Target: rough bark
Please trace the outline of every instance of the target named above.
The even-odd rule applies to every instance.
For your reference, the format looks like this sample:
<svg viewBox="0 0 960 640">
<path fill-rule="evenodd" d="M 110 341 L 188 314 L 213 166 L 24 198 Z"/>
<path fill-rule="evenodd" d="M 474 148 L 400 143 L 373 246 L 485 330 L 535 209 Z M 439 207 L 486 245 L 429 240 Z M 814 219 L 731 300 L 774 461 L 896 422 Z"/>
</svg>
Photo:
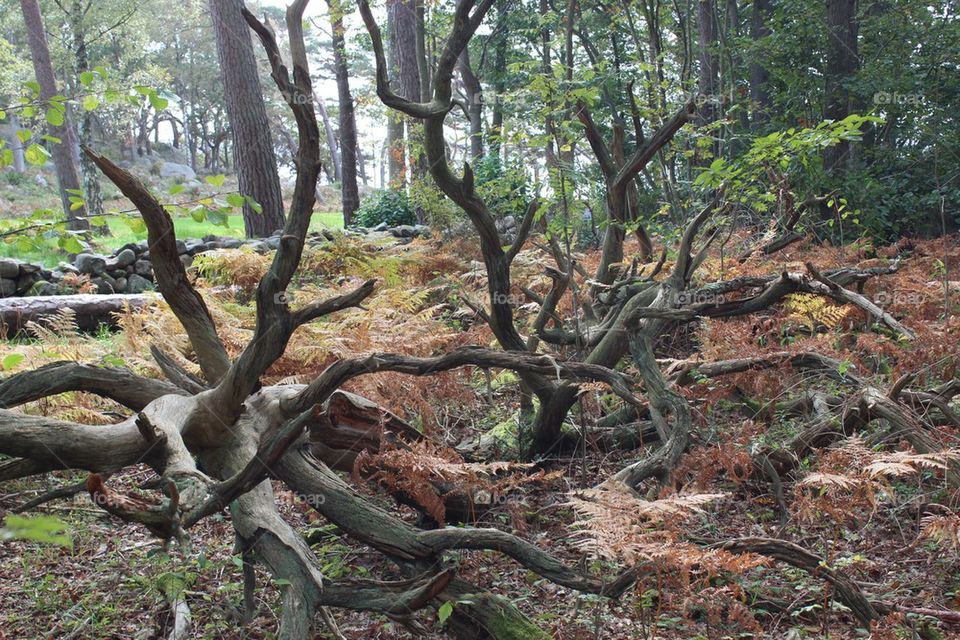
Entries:
<svg viewBox="0 0 960 640">
<path fill-rule="evenodd" d="M 836 121 L 844 119 L 850 113 L 851 95 L 849 85 L 859 67 L 858 44 L 857 0 L 827 0 L 827 43 L 826 52 L 824 118 Z M 848 161 L 850 143 L 845 140 L 824 149 L 824 165 L 827 170 L 841 172 Z"/>
<path fill-rule="evenodd" d="M 749 69 L 750 83 L 750 96 L 753 103 L 752 124 L 755 128 L 761 127 L 769 120 L 771 103 L 769 87 L 769 72 L 763 62 L 754 54 L 751 60 Z M 768 22 L 771 17 L 772 7 L 770 0 L 754 0 L 751 12 L 750 38 L 756 48 L 759 42 L 771 34 Z"/>
<path fill-rule="evenodd" d="M 335 74 L 338 90 L 341 178 L 341 189 L 344 227 L 349 226 L 359 205 L 359 194 L 357 180 L 358 146 L 354 106 L 349 84 L 349 75 L 346 55 L 345 32 L 343 24 L 343 8 L 339 0 L 329 0 L 328 5 L 330 14 Z"/>
<path fill-rule="evenodd" d="M 470 158 L 475 164 L 484 156 L 483 141 L 483 103 L 482 88 L 479 80 L 472 70 L 469 55 L 469 49 L 465 48 L 459 57 L 457 66 L 465 92 L 469 124 Z"/>
<path fill-rule="evenodd" d="M 235 166 L 237 170 L 240 192 L 253 198 L 262 208 L 262 213 L 257 213 L 246 203 L 243 209 L 244 224 L 247 237 L 266 237 L 284 226 L 284 210 L 271 133 L 249 30 L 241 14 L 244 0 L 210 0 L 209 5 L 213 23 L 224 93 L 224 101 L 231 126 Z"/>
<path fill-rule="evenodd" d="M 56 167 L 62 206 L 68 229 L 85 231 L 90 229 L 84 206 L 71 211 L 70 191 L 80 192 L 83 188 L 79 170 L 78 141 L 73 121 L 72 110 L 68 104 L 64 104 L 62 125 L 49 125 L 50 135 L 60 139 L 60 144 L 52 144 L 50 152 Z M 59 94 L 46 36 L 45 29 L 38 0 L 21 0 L 20 4 L 24 19 L 37 82 L 40 86 L 40 99 L 49 105 L 52 99 Z"/>
</svg>

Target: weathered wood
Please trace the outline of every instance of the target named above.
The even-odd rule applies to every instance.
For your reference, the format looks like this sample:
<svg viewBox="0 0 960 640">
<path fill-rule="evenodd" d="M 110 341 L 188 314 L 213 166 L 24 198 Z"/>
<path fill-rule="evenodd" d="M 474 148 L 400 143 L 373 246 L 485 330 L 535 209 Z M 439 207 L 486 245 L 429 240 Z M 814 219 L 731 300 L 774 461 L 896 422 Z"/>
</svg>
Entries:
<svg viewBox="0 0 960 640">
<path fill-rule="evenodd" d="M 36 321 L 55 314 L 62 309 L 70 309 L 74 312 L 77 325 L 83 331 L 94 331 L 101 325 L 116 325 L 114 314 L 122 312 L 128 308 L 138 309 L 160 300 L 159 296 L 152 294 L 74 294 L 72 295 L 40 296 L 0 298 L 0 325 L 8 338 L 13 336 L 22 330 L 28 321 Z"/>
</svg>

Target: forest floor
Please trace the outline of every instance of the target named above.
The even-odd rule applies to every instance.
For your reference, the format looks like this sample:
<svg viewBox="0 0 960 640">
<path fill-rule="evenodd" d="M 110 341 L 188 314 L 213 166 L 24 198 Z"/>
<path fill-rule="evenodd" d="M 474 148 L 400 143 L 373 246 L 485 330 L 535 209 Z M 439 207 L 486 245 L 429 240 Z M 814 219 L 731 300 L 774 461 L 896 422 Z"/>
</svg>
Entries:
<svg viewBox="0 0 960 640">
<path fill-rule="evenodd" d="M 880 449 L 850 438 L 803 460 L 797 473 L 783 479 L 786 511 L 782 513 L 769 483 L 750 477 L 750 455 L 758 446 L 782 444 L 802 429 L 808 417 L 783 415 L 768 407 L 823 387 L 844 398 L 865 379 L 883 390 L 906 373 L 915 374 L 915 388 L 931 388 L 956 377 L 960 331 L 960 248 L 956 237 L 876 248 L 862 243 L 836 249 L 801 242 L 773 256 L 755 256 L 742 264 L 728 256 L 713 256 L 700 271 L 700 281 L 803 270 L 808 261 L 821 271 L 841 266 L 883 266 L 900 257 L 896 273 L 868 280 L 863 291 L 918 335 L 911 343 L 871 328 L 860 311 L 799 296 L 752 317 L 696 322 L 661 341 L 657 357 L 703 361 L 815 351 L 840 361 L 839 382 L 785 366 L 696 381 L 682 389 L 694 409 L 697 436 L 664 492 L 721 494 L 683 524 L 684 540 L 719 540 L 747 536 L 777 537 L 798 543 L 859 584 L 870 598 L 901 606 L 960 612 L 960 530 L 930 530 L 930 515 L 957 520 L 958 494 L 945 484 L 943 470 L 934 464 L 914 474 L 861 484 L 836 480 L 878 460 Z M 172 580 L 184 583 L 198 638 L 273 638 L 278 626 L 279 591 L 261 571 L 257 618 L 240 625 L 241 571 L 227 514 L 209 518 L 193 531 L 190 554 L 163 553 L 145 530 L 110 518 L 83 494 L 38 508 L 67 522 L 72 548 L 17 541 L 0 543 L 0 638 L 161 638 L 170 617 L 162 589 Z M 765 564 L 708 575 L 669 570 L 644 579 L 617 601 L 575 593 L 523 570 L 500 554 L 468 551 L 457 554 L 463 576 L 508 598 L 558 639 L 693 638 L 960 638 L 960 628 L 927 616 L 892 614 L 866 631 L 819 578 L 783 564 Z M 264 382 L 302 384 L 339 357 L 382 350 L 425 356 L 466 344 L 493 345 L 492 334 L 461 300 L 484 300 L 484 274 L 478 253 L 467 241 L 424 241 L 384 247 L 344 238 L 306 253 L 294 299 L 313 299 L 371 276 L 380 279 L 379 291 L 366 304 L 302 328 Z M 462 369 L 420 379 L 385 373 L 356 378 L 347 387 L 406 417 L 440 446 L 455 447 L 495 432 L 508 456 L 516 445 L 520 396 L 512 374 Z M 626 560 L 617 545 L 586 546 L 570 499 L 643 455 L 643 450 L 604 451 L 590 444 L 582 450 L 541 461 L 542 479 L 517 486 L 501 504 L 483 513 L 478 524 L 511 530 L 575 565 L 614 575 Z M 70 329 L 68 316 L 34 329 L 36 340 L 5 345 L 2 355 L 21 354 L 13 370 L 24 370 L 60 359 L 129 366 L 144 374 L 160 376 L 147 351 L 151 341 L 181 354 L 183 333 L 167 309 L 159 306 L 121 316 L 118 332 L 84 336 Z M 254 316 L 248 300 L 268 258 L 244 251 L 223 251 L 202 260 L 202 289 L 232 355 L 251 335 Z M 382 556 L 341 536 L 288 492 L 278 491 L 283 513 L 311 541 L 328 577 L 400 578 Z M 26 411 L 100 425 L 116 422 L 121 408 L 92 395 L 66 394 L 26 406 Z M 386 618 L 338 610 L 334 614 L 347 638 L 414 638 L 406 628 Z M 0 486 L 0 514 L 50 489 L 83 480 L 82 474 L 64 472 Z M 551 261 L 533 247 L 517 256 L 513 280 L 543 294 L 551 283 L 543 270 Z M 614 402 L 613 394 L 589 384 L 571 418 L 571 427 L 589 430 Z M 370 483 L 354 478 L 374 500 L 413 522 L 420 516 Z M 940 424 L 928 431 L 945 450 L 957 448 L 958 429 Z M 145 466 L 112 478 L 111 484 L 133 488 L 152 474 Z M 435 610 L 424 610 L 417 617 L 440 638 L 446 634 Z M 537 305 L 525 304 L 517 308 L 520 325 L 531 322 Z M 578 258 L 590 270 L 598 256 L 588 249 Z M 803 483 L 811 477 L 834 477 L 834 485 Z M 897 439 L 884 443 L 886 451 L 907 451 Z M 569 295 L 558 308 L 570 312 Z"/>
</svg>

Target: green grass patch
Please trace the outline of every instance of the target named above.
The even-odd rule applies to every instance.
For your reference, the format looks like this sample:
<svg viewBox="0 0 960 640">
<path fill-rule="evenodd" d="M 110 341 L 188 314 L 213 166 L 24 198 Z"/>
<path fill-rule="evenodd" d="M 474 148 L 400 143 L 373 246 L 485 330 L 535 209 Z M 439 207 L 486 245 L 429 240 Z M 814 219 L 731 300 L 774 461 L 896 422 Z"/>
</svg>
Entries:
<svg viewBox="0 0 960 640">
<path fill-rule="evenodd" d="M 215 225 L 209 222 L 197 222 L 189 216 L 175 218 L 174 223 L 177 239 L 199 238 L 211 234 L 221 236 L 244 237 L 242 214 L 227 215 L 227 226 Z M 112 235 L 107 237 L 102 236 L 92 238 L 91 250 L 99 252 L 108 253 L 127 243 L 146 239 L 146 233 L 135 234 L 123 218 L 108 217 L 107 219 Z M 52 247 L 38 243 L 29 251 L 23 251 L 15 244 L 0 243 L 0 256 L 17 258 L 22 261 L 54 266 L 59 262 L 68 259 L 67 254 Z M 326 229 L 342 228 L 342 213 L 332 212 L 314 212 L 311 221 L 310 230 L 315 231 Z"/>
</svg>

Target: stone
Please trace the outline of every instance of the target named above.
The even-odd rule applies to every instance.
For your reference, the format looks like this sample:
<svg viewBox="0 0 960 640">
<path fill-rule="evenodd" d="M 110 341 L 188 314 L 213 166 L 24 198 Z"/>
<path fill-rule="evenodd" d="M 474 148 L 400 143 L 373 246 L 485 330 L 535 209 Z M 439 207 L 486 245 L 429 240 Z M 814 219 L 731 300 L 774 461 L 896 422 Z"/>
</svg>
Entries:
<svg viewBox="0 0 960 640">
<path fill-rule="evenodd" d="M 0 297 L 8 297 L 16 295 L 17 291 L 17 283 L 15 280 L 7 278 L 0 278 Z"/>
<path fill-rule="evenodd" d="M 92 279 L 91 283 L 97 287 L 97 293 L 104 295 L 111 294 L 116 292 L 112 283 L 107 281 L 108 277 L 110 281 L 115 282 L 108 276 L 104 275 Z"/>
<path fill-rule="evenodd" d="M 203 240 L 195 239 L 185 240 L 186 249 L 188 254 L 194 255 L 203 251 L 206 250 L 206 245 Z"/>
<path fill-rule="evenodd" d="M 136 262 L 137 258 L 136 252 L 126 247 L 116 254 L 114 261 L 116 268 L 122 269 Z"/>
<path fill-rule="evenodd" d="M 42 266 L 37 264 L 27 263 L 19 263 L 19 271 L 20 275 L 32 274 L 37 273 L 42 273 L 44 270 Z"/>
<path fill-rule="evenodd" d="M 116 279 L 116 283 L 115 288 L 117 292 L 125 292 L 127 288 L 128 281 L 126 277 L 120 277 Z"/>
<path fill-rule="evenodd" d="M 179 256 L 180 260 L 183 265 L 185 269 L 189 269 L 193 262 L 194 258 L 188 254 L 183 255 Z"/>
<path fill-rule="evenodd" d="M 431 237 L 431 231 L 430 227 L 426 225 L 421 225 L 419 224 L 414 226 L 414 232 L 416 237 L 420 237 L 420 236 L 428 238 Z"/>
<path fill-rule="evenodd" d="M 178 255 L 182 255 L 187 253 L 187 247 L 185 242 L 181 240 L 176 240 L 176 246 Z"/>
<path fill-rule="evenodd" d="M 226 238 L 218 240 L 220 244 L 223 248 L 234 249 L 239 248 L 245 244 L 244 240 L 237 238 Z"/>
<path fill-rule="evenodd" d="M 380 232 L 387 231 L 389 227 L 387 223 L 386 222 L 382 222 L 372 228 L 371 230 L 375 232 Z"/>
<path fill-rule="evenodd" d="M 49 282 L 42 280 L 36 282 L 30 292 L 31 295 L 42 296 L 47 296 L 58 295 L 60 292 L 57 286 Z"/>
<path fill-rule="evenodd" d="M 105 272 L 107 264 L 106 259 L 102 256 L 96 254 L 82 253 L 75 258 L 75 266 L 80 273 L 91 275 L 99 275 Z"/>
<path fill-rule="evenodd" d="M 409 225 L 399 225 L 388 230 L 394 237 L 401 238 L 410 238 L 414 237 L 415 230 L 413 226 Z"/>
<path fill-rule="evenodd" d="M 16 281 L 17 285 L 17 294 L 22 295 L 33 287 L 39 281 L 44 280 L 39 273 L 22 274 Z"/>
<path fill-rule="evenodd" d="M 60 262 L 56 268 L 64 273 L 72 273 L 76 274 L 80 273 L 76 266 L 72 264 L 64 262 Z"/>
<path fill-rule="evenodd" d="M 128 278 L 126 286 L 126 292 L 134 294 L 141 293 L 148 291 L 153 291 L 154 289 L 153 283 L 141 276 L 136 274 L 133 274 Z"/>
<path fill-rule="evenodd" d="M 188 165 L 169 162 L 163 162 L 159 169 L 159 175 L 163 178 L 171 178 L 180 179 L 186 181 L 192 180 L 196 178 L 196 172 Z"/>
<path fill-rule="evenodd" d="M 20 271 L 20 266 L 16 260 L 5 258 L 0 258 L 0 278 L 13 279 L 19 275 Z"/>
<path fill-rule="evenodd" d="M 146 277 L 152 275 L 152 267 L 151 263 L 147 260 L 138 260 L 134 265 L 134 270 L 135 274 L 142 277 Z"/>
</svg>

